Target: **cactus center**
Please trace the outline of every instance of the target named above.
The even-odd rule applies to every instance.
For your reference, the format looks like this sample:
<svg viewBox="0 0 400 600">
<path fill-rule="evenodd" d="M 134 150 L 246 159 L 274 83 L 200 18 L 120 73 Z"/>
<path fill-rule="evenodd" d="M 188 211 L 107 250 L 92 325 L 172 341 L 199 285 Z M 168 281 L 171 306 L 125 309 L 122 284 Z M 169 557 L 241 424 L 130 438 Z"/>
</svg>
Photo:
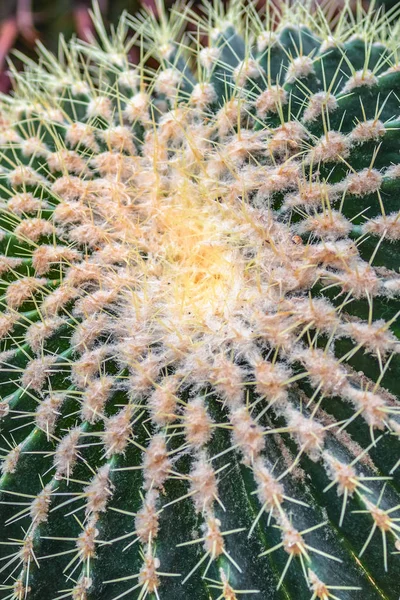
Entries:
<svg viewBox="0 0 400 600">
<path fill-rule="evenodd" d="M 233 221 L 233 216 L 228 209 L 217 202 L 200 196 L 192 198 L 189 194 L 177 194 L 170 207 L 161 210 L 155 226 L 159 232 L 157 248 L 157 255 L 164 255 L 161 265 L 160 275 L 167 290 L 167 301 L 172 311 L 179 311 L 196 316 L 201 320 L 213 314 L 222 314 L 229 313 L 240 298 L 244 276 L 244 263 L 239 251 L 239 237 Z M 153 259 L 158 260 L 155 254 Z"/>
</svg>

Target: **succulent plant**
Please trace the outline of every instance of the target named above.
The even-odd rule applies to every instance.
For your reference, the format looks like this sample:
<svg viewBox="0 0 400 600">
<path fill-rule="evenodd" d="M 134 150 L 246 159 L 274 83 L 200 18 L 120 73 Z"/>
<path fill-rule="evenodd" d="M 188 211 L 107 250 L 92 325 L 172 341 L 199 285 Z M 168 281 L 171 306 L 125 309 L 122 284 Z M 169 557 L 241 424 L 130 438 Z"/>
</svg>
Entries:
<svg viewBox="0 0 400 600">
<path fill-rule="evenodd" d="M 217 1 L 198 15 L 185 5 L 134 18 L 125 15 L 108 37 L 96 5 L 93 16 L 99 42 L 61 41 L 57 59 L 42 47 L 37 62 L 27 59 L 24 73 L 14 72 L 15 93 L 1 99 L 1 345 L 0 598 L 38 600 L 196 599 L 394 600 L 399 598 L 400 511 L 399 448 L 400 330 L 399 321 L 400 67 L 397 50 L 399 25 L 374 10 L 351 12 L 347 5 L 332 24 L 329 6 L 267 4 L 264 15 L 239 0 L 225 10 Z M 128 63 L 127 52 L 137 42 L 142 62 L 136 67 Z"/>
</svg>

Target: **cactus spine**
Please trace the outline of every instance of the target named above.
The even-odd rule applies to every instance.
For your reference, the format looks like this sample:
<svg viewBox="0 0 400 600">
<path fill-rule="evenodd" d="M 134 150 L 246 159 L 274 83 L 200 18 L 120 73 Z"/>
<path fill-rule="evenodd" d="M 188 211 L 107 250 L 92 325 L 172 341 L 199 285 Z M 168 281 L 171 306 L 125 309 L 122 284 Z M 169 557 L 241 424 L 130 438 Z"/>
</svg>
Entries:
<svg viewBox="0 0 400 600">
<path fill-rule="evenodd" d="M 108 38 L 96 6 L 93 11 L 99 42 L 61 41 L 58 60 L 41 47 L 37 63 L 26 60 L 26 71 L 14 74 L 15 94 L 0 99 L 1 293 L 1 499 L 0 548 L 1 598 L 37 600 L 197 599 L 397 600 L 399 595 L 400 511 L 399 394 L 400 367 L 399 320 L 400 67 L 396 42 L 400 26 L 378 12 L 344 9 L 332 26 L 329 8 L 284 4 L 280 13 L 269 3 L 262 18 L 250 4 L 234 1 L 225 13 L 219 3 L 204 5 L 203 17 L 180 5 L 168 15 L 160 3 L 158 15 L 122 16 L 119 26 Z M 138 42 L 142 58 L 139 67 L 130 65 L 127 52 Z M 194 25 L 190 34 L 181 33 L 187 21 Z"/>
</svg>

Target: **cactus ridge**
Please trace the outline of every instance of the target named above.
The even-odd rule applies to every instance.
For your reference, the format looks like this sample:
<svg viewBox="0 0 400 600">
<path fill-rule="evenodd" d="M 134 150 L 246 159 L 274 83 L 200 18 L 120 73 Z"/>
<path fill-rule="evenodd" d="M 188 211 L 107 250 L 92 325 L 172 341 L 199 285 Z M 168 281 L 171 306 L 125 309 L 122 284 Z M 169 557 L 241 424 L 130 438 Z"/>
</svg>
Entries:
<svg viewBox="0 0 400 600">
<path fill-rule="evenodd" d="M 400 391 L 399 257 L 400 243 L 400 65 L 398 61 L 399 9 L 386 14 L 358 5 L 355 16 L 348 4 L 336 18 L 330 5 L 284 4 L 279 12 L 270 2 L 261 17 L 252 4 L 233 1 L 225 11 L 220 3 L 204 4 L 201 15 L 180 4 L 169 12 L 158 2 L 158 17 L 144 12 L 135 18 L 124 13 L 116 30 L 106 33 L 97 4 L 92 10 L 98 38 L 89 44 L 61 39 L 58 58 L 40 46 L 37 62 L 26 59 L 24 73 L 13 70 L 15 93 L 0 98 L 0 369 L 1 375 L 0 598 L 14 600 L 218 599 L 395 600 L 399 597 L 400 511 L 399 395 Z M 129 63 L 129 50 L 138 43 L 142 57 L 138 67 Z"/>
</svg>

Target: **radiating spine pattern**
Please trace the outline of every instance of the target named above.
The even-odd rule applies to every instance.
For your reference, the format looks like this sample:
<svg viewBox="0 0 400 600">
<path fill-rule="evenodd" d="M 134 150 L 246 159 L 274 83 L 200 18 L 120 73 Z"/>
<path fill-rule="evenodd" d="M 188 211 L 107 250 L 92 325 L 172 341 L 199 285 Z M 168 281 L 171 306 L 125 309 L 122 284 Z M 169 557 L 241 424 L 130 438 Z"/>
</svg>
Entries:
<svg viewBox="0 0 400 600">
<path fill-rule="evenodd" d="M 0 598 L 12 600 L 190 600 L 398 600 L 400 592 L 400 419 L 400 310 L 400 71 L 397 14 L 347 6 L 335 17 L 329 5 L 285 4 L 278 10 L 271 1 L 260 14 L 252 4 L 234 0 L 226 10 L 217 1 L 196 12 L 185 3 L 167 11 L 159 1 L 157 14 L 122 15 L 118 28 L 107 34 L 97 5 L 92 12 L 98 38 L 90 43 L 61 40 L 57 58 L 40 46 L 37 62 L 26 58 L 24 73 L 13 70 L 14 93 L 0 98 L 0 394 L 1 475 L 0 480 Z M 129 63 L 131 46 L 140 48 L 140 65 Z"/>
</svg>

